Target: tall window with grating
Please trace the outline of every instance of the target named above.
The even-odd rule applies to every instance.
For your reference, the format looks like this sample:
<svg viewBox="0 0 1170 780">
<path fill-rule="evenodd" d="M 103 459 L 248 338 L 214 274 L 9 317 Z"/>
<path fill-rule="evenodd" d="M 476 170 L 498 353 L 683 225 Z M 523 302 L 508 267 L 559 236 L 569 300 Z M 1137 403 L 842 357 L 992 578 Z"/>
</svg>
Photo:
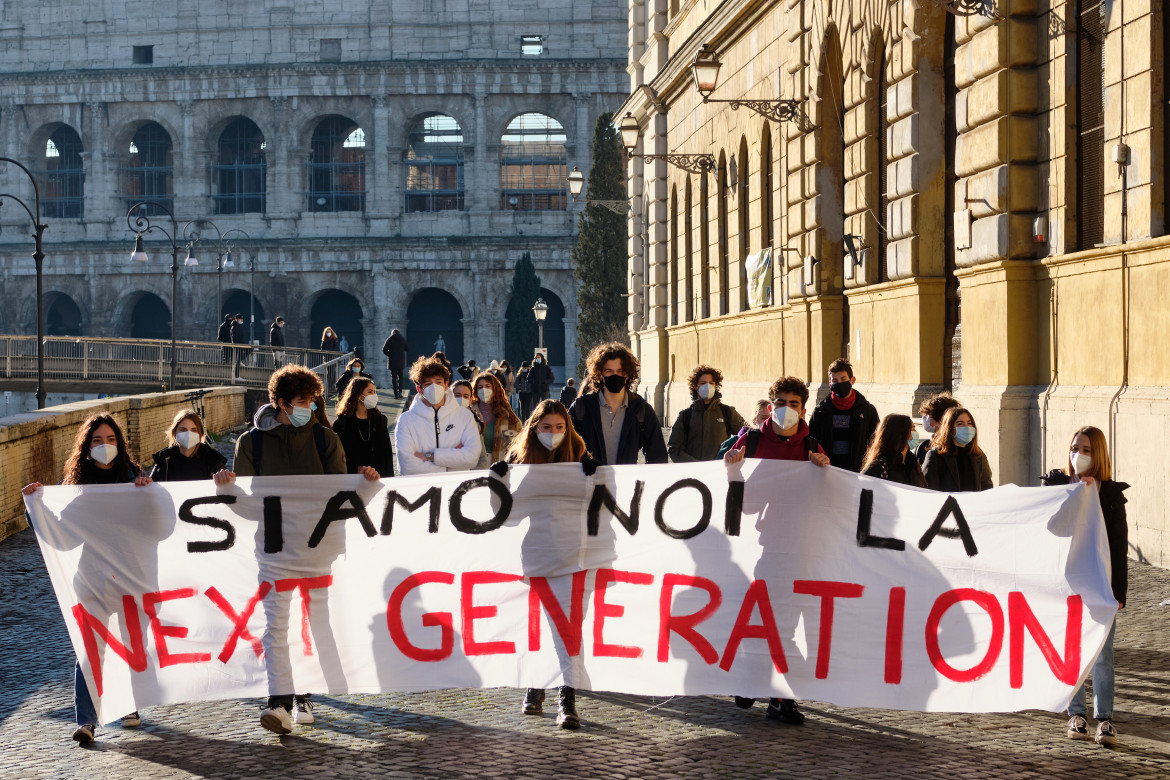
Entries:
<svg viewBox="0 0 1170 780">
<path fill-rule="evenodd" d="M 738 259 L 738 311 L 745 311 L 749 308 L 748 299 L 747 258 L 751 249 L 750 231 L 748 150 L 746 137 L 741 137 L 738 158 L 732 161 L 738 165 L 737 187 L 737 205 L 739 258 Z"/>
<path fill-rule="evenodd" d="M 1079 5 L 1077 34 L 1068 36 L 1077 48 L 1077 122 L 1077 165 L 1078 201 L 1077 205 L 1078 249 L 1088 249 L 1102 242 L 1104 237 L 1104 124 L 1103 99 L 1104 45 L 1105 31 L 1103 2 L 1099 0 L 1086 0 Z"/>
<path fill-rule="evenodd" d="M 136 131 L 127 150 L 128 154 L 125 165 L 120 169 L 122 197 L 129 207 L 140 201 L 152 201 L 160 203 L 169 209 L 173 209 L 173 146 L 170 136 L 162 126 L 153 122 L 147 122 Z M 149 205 L 142 209 L 149 215 L 156 216 L 162 213 Z"/>
<path fill-rule="evenodd" d="M 711 252 L 710 239 L 710 234 L 708 173 L 705 169 L 700 175 L 699 198 L 699 231 L 700 235 L 698 259 L 700 274 L 700 308 L 699 317 L 705 319 L 710 317 L 710 279 L 711 265 L 709 261 Z"/>
<path fill-rule="evenodd" d="M 418 119 L 411 129 L 403 161 L 406 169 L 405 211 L 410 212 L 434 212 L 450 210 L 462 210 L 464 206 L 464 167 L 463 134 L 456 120 L 448 115 L 435 114 Z"/>
<path fill-rule="evenodd" d="M 668 237 L 669 270 L 668 295 L 670 318 L 670 325 L 678 325 L 678 311 L 679 307 L 678 292 L 679 258 L 679 239 L 678 202 L 677 185 L 671 191 L 669 224 L 667 232 Z"/>
<path fill-rule="evenodd" d="M 61 125 L 46 140 L 43 162 L 44 193 L 42 197 L 42 216 L 61 219 L 79 219 L 83 216 L 84 190 L 83 147 L 77 132 L 67 125 Z"/>
<path fill-rule="evenodd" d="M 693 201 L 691 180 L 688 175 L 685 186 L 685 199 L 683 213 L 684 275 L 684 314 L 685 322 L 692 322 L 694 318 L 694 274 L 693 251 Z"/>
<path fill-rule="evenodd" d="M 251 213 L 264 213 L 266 209 L 266 143 L 262 133 L 255 123 L 244 117 L 237 117 L 231 121 L 221 134 L 218 142 L 216 163 L 213 167 L 213 180 L 216 184 L 216 191 L 214 195 L 215 213 L 223 215 Z"/>
<path fill-rule="evenodd" d="M 720 316 L 729 314 L 729 237 L 728 214 L 728 191 L 730 187 L 730 182 L 728 178 L 728 163 L 722 151 L 719 158 L 717 187 L 718 195 L 717 237 L 719 298 L 718 303 L 718 311 Z"/>
<path fill-rule="evenodd" d="M 324 119 L 318 124 L 311 138 L 307 198 L 309 212 L 330 212 L 363 211 L 365 194 L 364 175 L 366 141 L 363 129 L 350 119 L 340 116 L 332 116 Z"/>
<path fill-rule="evenodd" d="M 561 123 L 549 116 L 538 113 L 527 113 L 518 116 L 507 125 L 500 144 L 500 210 L 565 210 L 567 205 L 566 148 L 567 137 Z"/>
<path fill-rule="evenodd" d="M 887 179 L 889 130 L 887 95 L 885 72 L 886 61 L 884 47 L 879 33 L 875 40 L 874 85 L 876 100 L 878 139 L 877 137 L 876 186 L 877 192 L 874 236 L 877 271 L 877 282 L 886 282 L 889 277 L 887 265 L 887 247 L 888 237 L 885 226 L 889 224 Z"/>
</svg>

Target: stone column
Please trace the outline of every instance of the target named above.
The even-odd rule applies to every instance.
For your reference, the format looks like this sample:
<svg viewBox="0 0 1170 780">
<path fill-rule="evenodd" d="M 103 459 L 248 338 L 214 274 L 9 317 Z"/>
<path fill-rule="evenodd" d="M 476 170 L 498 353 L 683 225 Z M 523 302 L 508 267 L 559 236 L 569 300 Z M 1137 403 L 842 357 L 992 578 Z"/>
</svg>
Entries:
<svg viewBox="0 0 1170 780">
<path fill-rule="evenodd" d="M 486 107 L 487 95 L 478 91 L 474 96 L 474 122 L 473 153 L 469 164 L 465 163 L 465 207 L 474 216 L 485 216 L 492 209 L 494 181 L 491 175 L 493 167 L 489 159 L 487 129 Z"/>
<path fill-rule="evenodd" d="M 125 210 L 118 198 L 118 152 L 112 148 L 108 132 L 107 104 L 100 102 L 85 103 L 85 120 L 82 128 L 85 150 L 82 155 L 85 169 L 83 219 L 88 239 L 105 239 L 105 228 L 113 223 L 117 231 L 116 221 L 121 217 Z"/>
<path fill-rule="evenodd" d="M 281 96 L 269 97 L 272 104 L 274 138 L 267 138 L 268 162 L 270 172 L 268 177 L 272 187 L 268 190 L 267 211 L 270 218 L 283 221 L 294 220 L 303 209 L 303 188 L 304 169 L 294 157 L 296 141 L 289 126 L 288 98 Z"/>
<path fill-rule="evenodd" d="M 371 221 L 371 234 L 376 235 L 388 235 L 388 219 L 390 215 L 390 196 L 395 189 L 391 183 L 391 161 L 389 156 L 390 138 L 390 126 L 387 99 L 386 95 L 374 95 L 370 97 L 373 109 L 372 145 L 367 146 L 373 150 L 372 161 L 366 176 L 367 214 Z"/>
<path fill-rule="evenodd" d="M 178 155 L 173 155 L 174 163 L 173 183 L 174 212 L 181 225 L 185 220 L 206 216 L 214 210 L 210 204 L 207 184 L 209 176 L 210 152 L 196 140 L 194 130 L 194 101 L 188 99 L 177 101 L 181 116 L 181 138 L 177 139 Z"/>
</svg>

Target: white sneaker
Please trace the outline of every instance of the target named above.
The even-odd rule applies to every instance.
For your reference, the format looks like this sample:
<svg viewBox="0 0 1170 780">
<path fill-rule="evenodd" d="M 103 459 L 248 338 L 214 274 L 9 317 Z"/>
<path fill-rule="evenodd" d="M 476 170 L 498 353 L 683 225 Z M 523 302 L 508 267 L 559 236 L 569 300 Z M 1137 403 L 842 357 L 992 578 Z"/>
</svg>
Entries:
<svg viewBox="0 0 1170 780">
<path fill-rule="evenodd" d="M 1087 740 L 1091 738 L 1087 729 L 1087 721 L 1084 715 L 1073 715 L 1069 720 L 1066 729 L 1066 737 L 1073 739 Z"/>
<path fill-rule="evenodd" d="M 313 703 L 308 699 L 302 699 L 298 698 L 295 702 L 293 715 L 295 722 L 300 725 L 308 725 L 314 723 L 315 718 L 312 712 Z"/>
<path fill-rule="evenodd" d="M 121 717 L 121 726 L 124 728 L 135 728 L 141 726 L 141 718 L 139 713 L 136 711 Z"/>
<path fill-rule="evenodd" d="M 262 727 L 270 731 L 279 735 L 285 735 L 291 733 L 293 725 L 293 721 L 291 713 L 281 705 L 264 710 L 261 716 L 260 721 Z"/>
</svg>

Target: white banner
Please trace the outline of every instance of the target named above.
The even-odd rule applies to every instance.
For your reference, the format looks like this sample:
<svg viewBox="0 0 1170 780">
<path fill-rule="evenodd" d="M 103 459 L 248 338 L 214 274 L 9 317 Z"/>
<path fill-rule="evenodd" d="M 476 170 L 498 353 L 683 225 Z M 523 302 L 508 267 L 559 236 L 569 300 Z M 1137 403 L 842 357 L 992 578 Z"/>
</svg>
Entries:
<svg viewBox="0 0 1170 780">
<path fill-rule="evenodd" d="M 1063 708 L 1102 645 L 1117 608 L 1109 587 L 1107 544 L 1096 492 L 1082 487 L 1017 488 L 949 496 L 801 463 L 751 460 L 742 469 L 746 482 L 730 483 L 723 463 L 604 467 L 588 479 L 577 464 L 513 468 L 504 481 L 480 471 L 368 482 L 356 476 L 254 478 L 217 489 L 211 482 L 47 488 L 25 499 L 72 639 L 103 721 L 155 704 L 295 693 L 364 693 L 459 687 L 572 687 L 650 695 L 703 694 L 773 696 L 907 710 L 981 712 Z"/>
</svg>

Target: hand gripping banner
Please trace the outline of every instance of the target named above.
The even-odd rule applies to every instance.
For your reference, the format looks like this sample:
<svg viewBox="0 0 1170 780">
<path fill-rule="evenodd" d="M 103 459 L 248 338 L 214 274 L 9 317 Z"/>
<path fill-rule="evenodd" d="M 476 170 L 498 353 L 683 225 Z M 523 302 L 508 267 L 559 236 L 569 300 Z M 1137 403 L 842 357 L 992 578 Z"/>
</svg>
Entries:
<svg viewBox="0 0 1170 780">
<path fill-rule="evenodd" d="M 905 710 L 970 712 L 1062 709 L 1086 674 L 1114 618 L 1105 532 L 1096 492 L 1085 487 L 1017 488 L 951 495 L 918 490 L 811 464 L 750 460 L 731 474 L 722 463 L 603 467 L 588 478 L 577 464 L 513 467 L 504 480 L 483 471 L 369 481 L 356 476 L 253 478 L 218 488 L 210 482 L 47 488 L 25 499 L 74 647 L 103 721 L 154 704 L 296 693 L 343 694 L 467 687 L 573 687 L 648 695 L 701 694 L 771 696 Z"/>
</svg>

